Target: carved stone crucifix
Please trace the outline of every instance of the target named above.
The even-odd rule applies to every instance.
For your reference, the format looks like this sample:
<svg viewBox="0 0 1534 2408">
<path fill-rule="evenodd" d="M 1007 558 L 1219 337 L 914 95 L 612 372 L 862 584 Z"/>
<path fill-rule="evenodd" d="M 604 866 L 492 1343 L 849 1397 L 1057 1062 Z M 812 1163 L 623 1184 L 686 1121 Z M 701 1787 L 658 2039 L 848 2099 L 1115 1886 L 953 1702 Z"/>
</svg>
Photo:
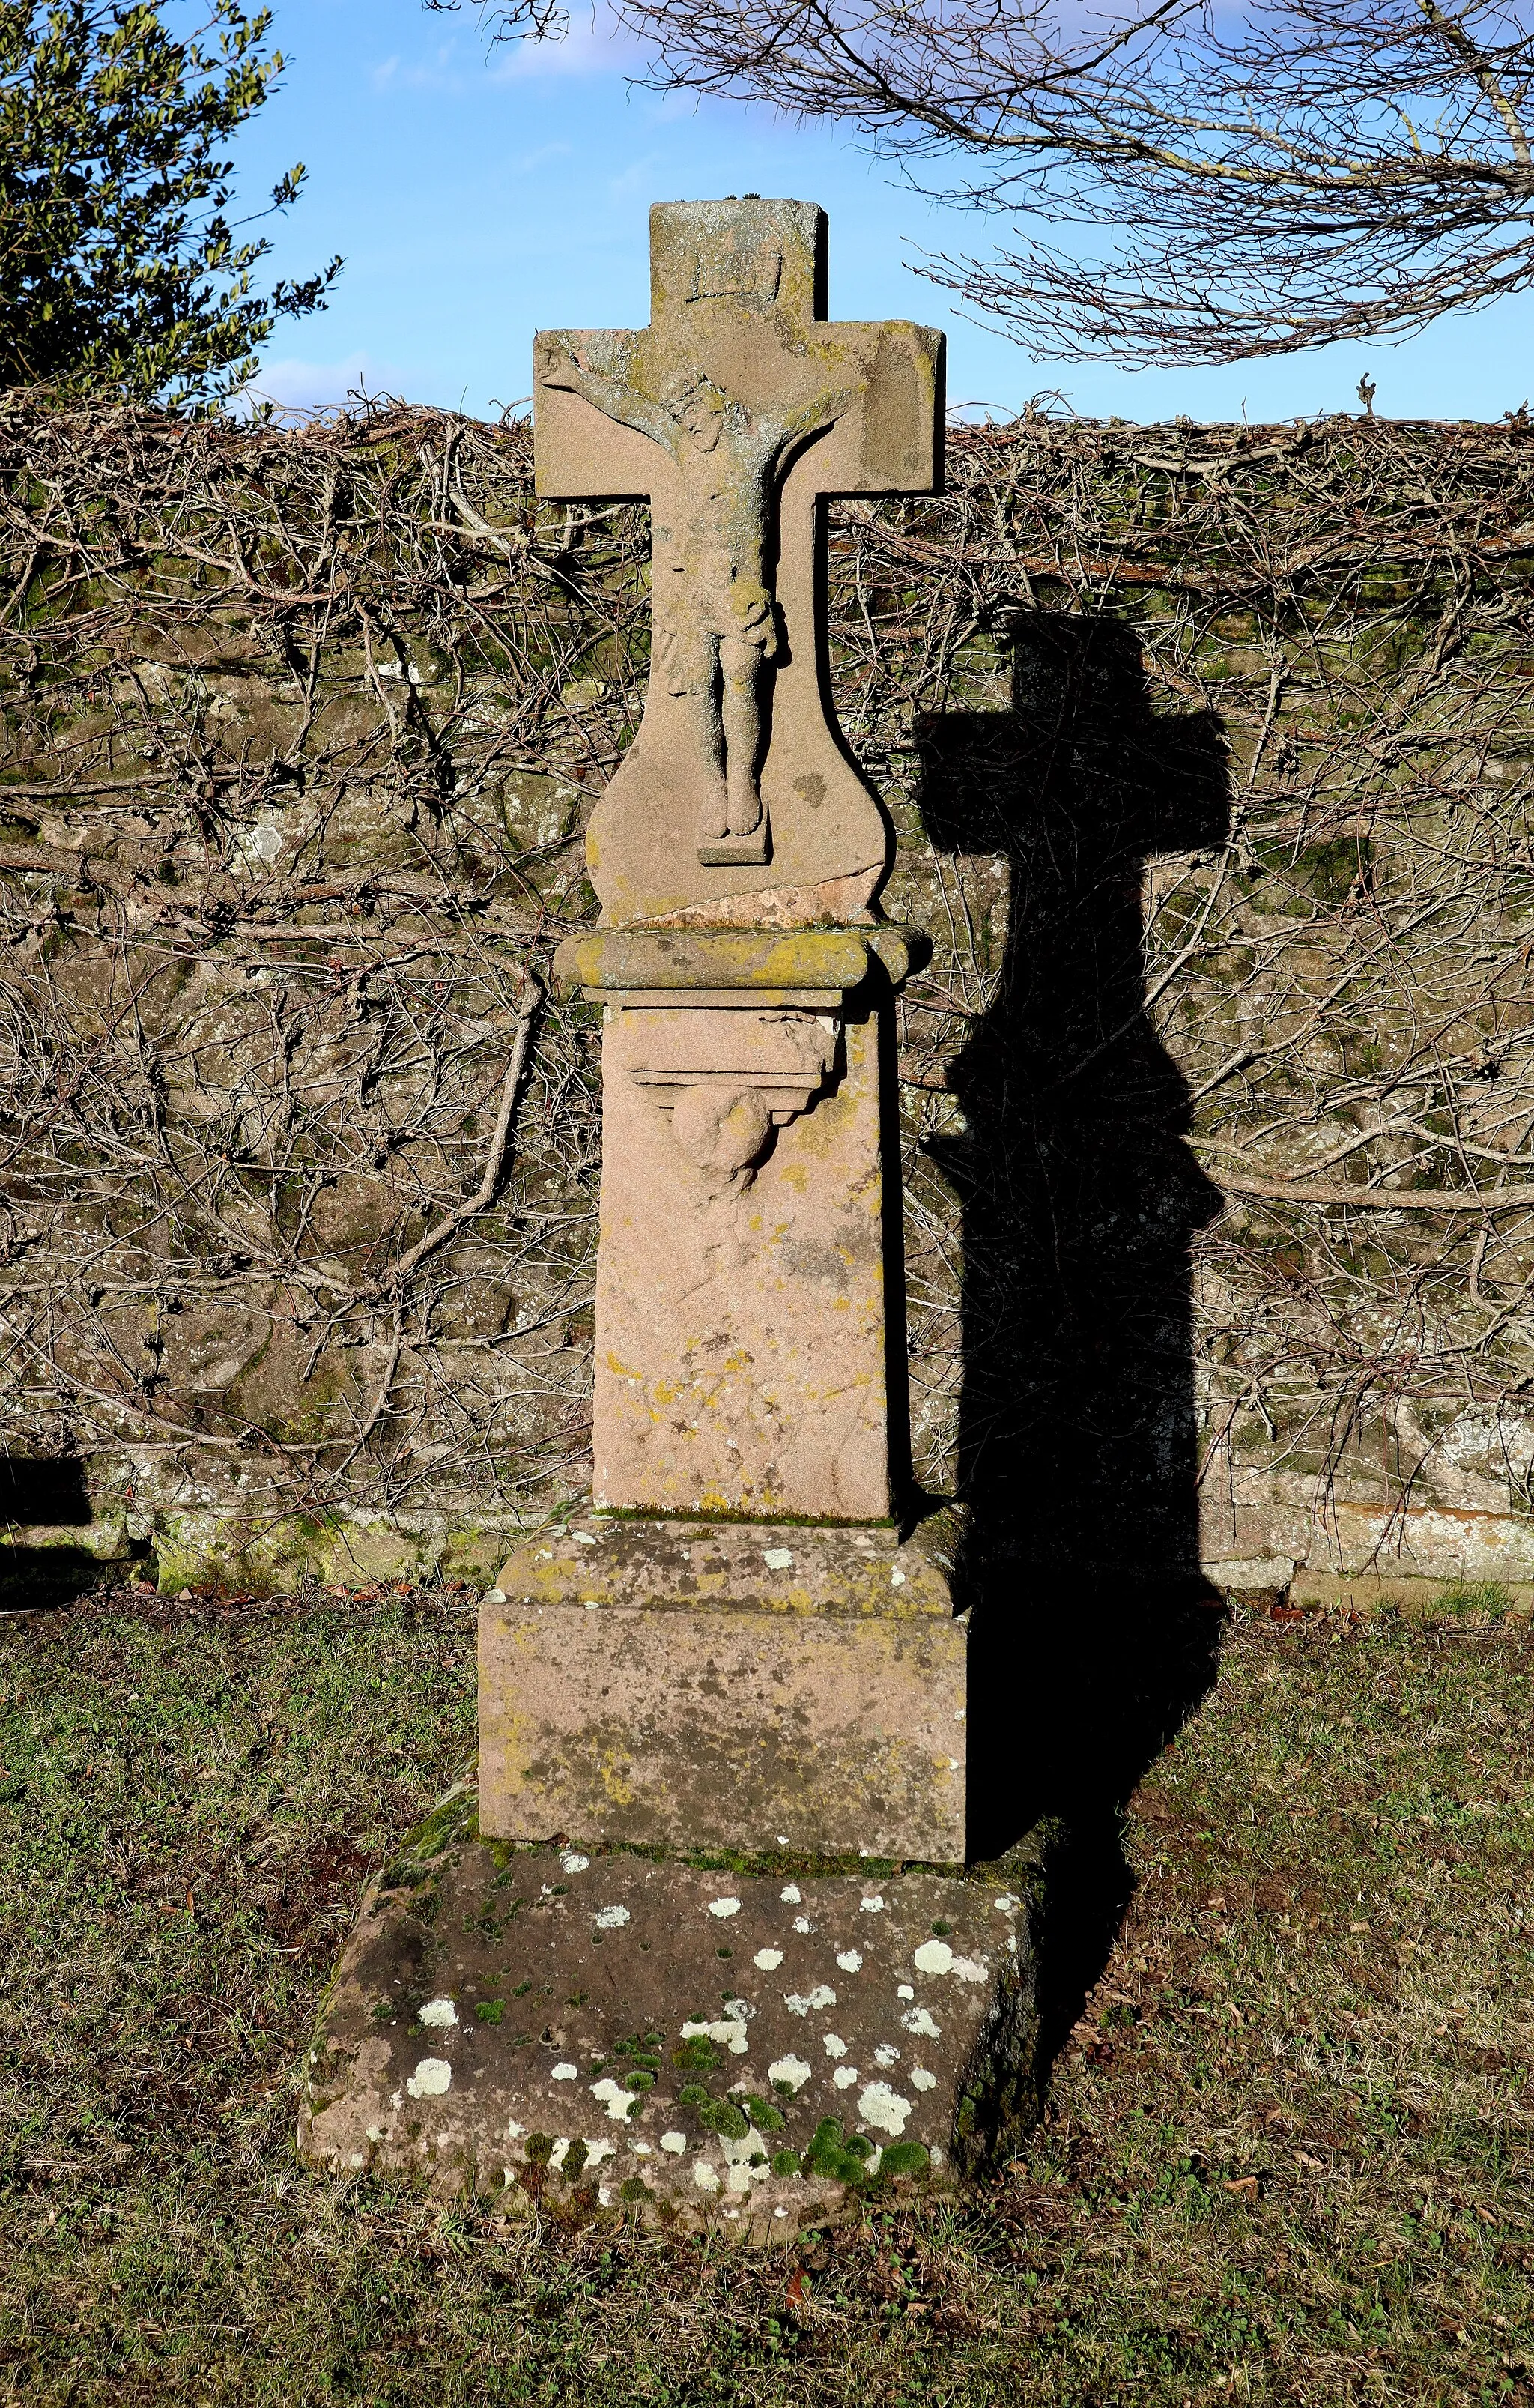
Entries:
<svg viewBox="0 0 1534 2408">
<path fill-rule="evenodd" d="M 824 313 L 825 218 L 812 204 L 753 198 L 652 209 L 652 322 L 646 330 L 539 334 L 534 354 L 538 492 L 559 498 L 649 498 L 652 506 L 653 629 L 650 691 L 642 726 L 594 817 L 587 849 L 606 923 L 791 924 L 863 918 L 884 870 L 889 835 L 882 811 L 840 740 L 828 707 L 819 569 L 824 495 L 932 490 L 940 473 L 941 336 L 903 322 L 826 323 Z"/>
</svg>

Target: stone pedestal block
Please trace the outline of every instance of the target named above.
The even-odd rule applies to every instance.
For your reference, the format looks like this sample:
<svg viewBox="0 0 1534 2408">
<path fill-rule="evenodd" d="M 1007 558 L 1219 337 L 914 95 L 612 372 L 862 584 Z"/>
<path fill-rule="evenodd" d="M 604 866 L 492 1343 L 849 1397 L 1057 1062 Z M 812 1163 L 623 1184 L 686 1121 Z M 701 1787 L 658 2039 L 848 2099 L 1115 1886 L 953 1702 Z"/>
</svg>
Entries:
<svg viewBox="0 0 1534 2408">
<path fill-rule="evenodd" d="M 449 1799 L 375 1884 L 335 1980 L 307 2068 L 299 2150 L 315 2167 L 347 2174 L 371 2165 L 422 2177 L 442 2194 L 476 2189 L 575 2219 L 630 2213 L 656 2226 L 772 2243 L 839 2214 L 865 2194 L 897 2196 L 982 2171 L 1011 2155 L 1037 2116 L 1035 1933 L 1045 1872 L 1041 1844 L 965 1879 L 879 1869 L 812 1874 L 785 1865 L 742 1876 L 626 1854 L 507 1847 L 478 1836 L 472 1792 Z"/>
<path fill-rule="evenodd" d="M 887 1516 L 891 1504 L 885 1348 L 885 1276 L 877 1013 L 722 1005 L 706 994 L 609 1004 L 604 1039 L 604 1140 L 594 1410 L 594 1488 L 598 1504 L 674 1512 L 792 1513 L 860 1522 Z"/>
<path fill-rule="evenodd" d="M 944 1571 L 919 1544 L 901 1546 L 893 1532 L 591 1518 L 531 1541 L 509 1560 L 480 1620 L 481 1828 L 498 1838 L 600 1840 L 753 1849 L 772 1845 L 959 1864 L 965 1856 L 968 1623 L 954 1616 Z"/>
</svg>

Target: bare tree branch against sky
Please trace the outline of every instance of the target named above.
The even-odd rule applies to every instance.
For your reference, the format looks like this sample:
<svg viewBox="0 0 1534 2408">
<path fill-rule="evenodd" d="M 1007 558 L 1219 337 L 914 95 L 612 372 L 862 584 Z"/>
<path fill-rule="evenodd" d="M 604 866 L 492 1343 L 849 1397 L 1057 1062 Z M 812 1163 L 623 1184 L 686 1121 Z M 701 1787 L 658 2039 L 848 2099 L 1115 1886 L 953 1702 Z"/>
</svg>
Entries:
<svg viewBox="0 0 1534 2408">
<path fill-rule="evenodd" d="M 1534 12 L 1527 0 L 1259 0 L 1240 13 L 1177 0 L 1115 17 L 1009 0 L 614 0 L 619 21 L 649 49 L 654 88 L 763 101 L 789 116 L 846 122 L 933 198 L 1014 223 L 1011 237 L 990 256 L 929 255 L 924 270 L 1044 357 L 1220 363 L 1300 351 L 1357 336 L 1399 339 L 1447 312 L 1477 308 L 1534 283 L 1534 167 L 1528 114 L 1534 85 Z M 542 0 L 528 7 L 480 12 L 503 32 L 538 34 L 553 26 Z M 1095 260 L 1070 235 L 1107 233 Z M 1068 230 L 1057 245 L 1038 238 L 1040 224 Z"/>
<path fill-rule="evenodd" d="M 444 13 L 415 0 L 275 0 L 274 34 L 291 63 L 280 87 L 239 136 L 241 189 L 268 191 L 297 157 L 308 163 L 303 208 L 265 220 L 270 274 L 299 281 L 334 251 L 348 261 L 322 318 L 278 330 L 264 348 L 256 390 L 289 407 L 336 402 L 360 384 L 485 415 L 526 394 L 532 334 L 541 324 L 642 324 L 649 293 L 646 226 L 650 202 L 751 190 L 811 198 L 826 206 L 832 222 L 831 307 L 839 318 L 906 317 L 942 325 L 949 337 L 952 401 L 1008 415 L 1048 388 L 1059 408 L 1125 419 L 1265 420 L 1357 408 L 1360 375 L 1376 380 L 1380 416 L 1497 418 L 1527 393 L 1534 290 L 1515 291 L 1479 312 L 1445 314 L 1388 351 L 1378 337 L 1227 364 L 1086 357 L 1062 364 L 1053 321 L 1029 334 L 916 272 L 944 251 L 956 264 L 1018 248 L 1014 225 L 1079 260 L 1117 248 L 1111 227 L 1047 224 L 1017 207 L 990 218 L 924 196 L 914 179 L 973 179 L 997 162 L 951 150 L 939 160 L 870 156 L 868 127 L 683 89 L 644 89 L 656 54 L 633 32 L 615 28 L 605 0 L 577 0 L 565 39 L 496 41 L 478 0 Z"/>
<path fill-rule="evenodd" d="M 510 0 L 510 5 L 496 5 L 496 0 L 467 0 L 491 45 L 497 46 L 521 40 L 562 39 L 568 28 L 568 10 L 562 0 Z M 466 0 L 423 0 L 423 5 L 430 13 L 445 15 L 463 13 Z"/>
</svg>

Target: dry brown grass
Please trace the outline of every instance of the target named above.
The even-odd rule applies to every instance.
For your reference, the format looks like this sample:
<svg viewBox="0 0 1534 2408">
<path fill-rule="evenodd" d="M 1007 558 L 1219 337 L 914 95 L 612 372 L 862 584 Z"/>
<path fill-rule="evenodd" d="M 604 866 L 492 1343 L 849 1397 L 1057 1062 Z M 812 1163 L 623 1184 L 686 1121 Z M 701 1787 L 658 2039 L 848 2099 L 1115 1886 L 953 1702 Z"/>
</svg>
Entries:
<svg viewBox="0 0 1534 2408">
<path fill-rule="evenodd" d="M 1176 2408 L 1188 2401 L 1479 2403 L 1534 2399 L 1534 2132 L 1530 2119 L 1533 1647 L 1522 1627 L 1235 1619 L 1215 1686 L 1136 1792 L 1126 1831 L 1136 1894 L 1056 2067 L 1047 2121 L 1012 2173 L 968 2199 L 907 2218 L 877 2211 L 786 2261 L 444 2210 L 369 2182 L 331 2187 L 300 2174 L 292 2157 L 294 2063 L 366 1870 L 461 1762 L 472 1740 L 469 1621 L 452 1595 L 174 1606 L 141 1595 L 108 1598 L 4 1627 L 3 2124 L 7 2239 L 0 2272 L 3 2396 L 46 2403 L 465 2402 L 884 2403 Z"/>
</svg>

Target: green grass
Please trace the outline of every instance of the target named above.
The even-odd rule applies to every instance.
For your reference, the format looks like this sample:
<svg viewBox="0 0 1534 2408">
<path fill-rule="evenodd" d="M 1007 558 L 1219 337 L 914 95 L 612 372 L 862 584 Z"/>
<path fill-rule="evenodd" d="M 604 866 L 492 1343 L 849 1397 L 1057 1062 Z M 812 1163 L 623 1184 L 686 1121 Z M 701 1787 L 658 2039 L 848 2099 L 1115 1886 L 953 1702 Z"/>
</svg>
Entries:
<svg viewBox="0 0 1534 2408">
<path fill-rule="evenodd" d="M 1475 1582 L 1456 1581 L 1445 1585 L 1433 1599 L 1433 1609 L 1437 1613 L 1471 1618 L 1497 1619 L 1507 1612 L 1511 1603 L 1510 1592 L 1501 1584 L 1494 1582 Z"/>
<path fill-rule="evenodd" d="M 1181 2408 L 1184 2402 L 1478 2402 L 1534 2400 L 1534 2128 L 1530 2114 L 1534 1647 L 1521 1626 L 1235 1622 L 1217 1686 L 1137 1792 L 1126 1842 L 1140 1885 L 1113 1953 L 1054 2071 L 1049 2115 L 1024 2163 L 962 2204 L 866 2218 L 787 2258 L 511 2224 L 374 2184 L 316 2183 L 293 2159 L 294 2066 L 366 1870 L 466 1762 L 473 1744 L 471 1620 L 453 1598 L 313 1599 L 225 1607 L 103 1596 L 0 1629 L 0 1929 L 4 1929 L 0 2113 L 7 2233 L 0 2263 L 0 2400 L 299 2408 L 311 2403 L 710 2402 Z"/>
</svg>

